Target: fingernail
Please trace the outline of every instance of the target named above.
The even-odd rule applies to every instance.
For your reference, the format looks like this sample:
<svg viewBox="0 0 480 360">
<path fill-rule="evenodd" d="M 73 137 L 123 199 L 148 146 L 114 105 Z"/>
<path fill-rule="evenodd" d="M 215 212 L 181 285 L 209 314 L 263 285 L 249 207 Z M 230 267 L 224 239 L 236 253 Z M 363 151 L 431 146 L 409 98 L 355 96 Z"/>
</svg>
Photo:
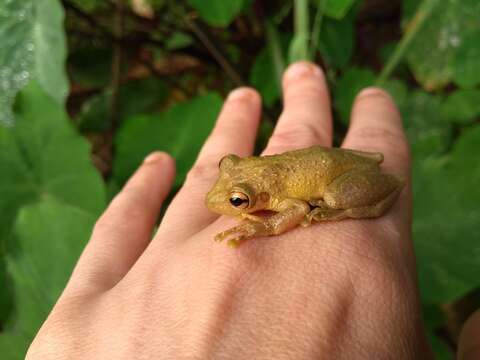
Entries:
<svg viewBox="0 0 480 360">
<path fill-rule="evenodd" d="M 370 87 L 365 88 L 358 93 L 357 97 L 377 96 L 383 96 L 387 97 L 391 99 L 392 98 L 390 94 L 385 90 L 381 88 L 372 86 Z"/>
<path fill-rule="evenodd" d="M 322 70 L 316 65 L 312 63 L 305 62 L 301 61 L 303 62 L 298 62 L 294 63 L 287 68 L 285 75 L 285 79 L 289 81 L 303 77 L 310 76 L 314 76 L 319 77 L 323 76 Z"/>
<path fill-rule="evenodd" d="M 165 156 L 164 152 L 156 151 L 154 152 L 153 152 L 146 157 L 143 162 L 145 164 L 150 164 L 162 161 Z"/>
<path fill-rule="evenodd" d="M 241 87 L 236 89 L 231 92 L 230 93 L 227 98 L 228 101 L 235 100 L 252 98 L 253 90 L 249 88 L 245 87 Z"/>
</svg>

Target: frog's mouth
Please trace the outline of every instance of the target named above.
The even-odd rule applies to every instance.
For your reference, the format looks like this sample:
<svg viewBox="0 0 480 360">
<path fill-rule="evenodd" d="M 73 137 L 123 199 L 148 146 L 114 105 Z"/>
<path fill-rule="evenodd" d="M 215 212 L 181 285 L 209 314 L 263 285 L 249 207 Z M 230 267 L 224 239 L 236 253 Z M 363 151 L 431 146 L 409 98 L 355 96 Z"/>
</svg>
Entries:
<svg viewBox="0 0 480 360">
<path fill-rule="evenodd" d="M 250 214 L 257 216 L 265 218 L 268 218 L 278 213 L 272 210 L 258 210 Z"/>
</svg>

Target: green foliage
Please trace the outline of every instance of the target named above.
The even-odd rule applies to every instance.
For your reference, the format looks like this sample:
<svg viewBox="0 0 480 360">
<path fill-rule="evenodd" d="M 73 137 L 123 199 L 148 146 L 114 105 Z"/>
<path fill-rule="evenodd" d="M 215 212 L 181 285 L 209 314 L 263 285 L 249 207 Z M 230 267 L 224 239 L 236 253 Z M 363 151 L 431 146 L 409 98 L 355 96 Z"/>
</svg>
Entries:
<svg viewBox="0 0 480 360">
<path fill-rule="evenodd" d="M 428 303 L 443 303 L 453 301 L 479 285 L 478 274 L 480 270 L 478 259 L 480 252 L 480 242 L 474 240 L 480 232 L 480 209 L 478 205 L 480 201 L 480 164 L 478 160 L 480 141 L 480 125 L 465 130 L 450 154 L 443 156 L 429 156 L 425 154 L 415 157 L 414 168 L 414 181 L 413 192 L 415 201 L 413 229 L 417 256 L 421 292 L 423 300 Z"/>
<path fill-rule="evenodd" d="M 15 309 L 7 324 L 7 333 L 19 334 L 29 343 L 47 316 L 66 284 L 79 255 L 86 244 L 97 215 L 59 201 L 53 198 L 48 198 L 40 202 L 23 207 L 18 216 L 13 231 L 13 239 L 18 249 L 8 255 L 8 269 L 14 283 Z"/>
<path fill-rule="evenodd" d="M 157 79 L 149 78 L 150 79 L 132 81 L 125 85 L 120 87 L 118 98 L 119 98 L 119 111 L 121 115 L 120 121 L 125 118 L 150 111 L 155 110 L 155 107 L 162 103 L 166 98 L 168 94 L 166 85 Z M 111 128 L 111 115 L 112 92 L 108 89 L 101 93 L 88 99 L 83 105 L 77 118 L 77 122 L 80 129 L 84 131 L 102 132 Z"/>
<path fill-rule="evenodd" d="M 193 38 L 188 34 L 184 32 L 178 31 L 177 31 L 168 39 L 167 40 L 166 45 L 165 43 L 166 50 L 176 50 L 184 48 L 193 44 Z"/>
<path fill-rule="evenodd" d="M 58 102 L 63 103 L 68 90 L 68 86 L 64 68 L 64 63 L 66 55 L 65 40 L 63 29 L 63 10 L 57 0 L 13 0 L 0 2 L 0 42 L 2 49 L 0 53 L 0 125 L 5 122 L 10 123 L 14 120 L 11 111 L 11 107 L 16 93 L 28 83 L 29 79 L 36 78 L 38 82 L 45 92 Z"/>
<path fill-rule="evenodd" d="M 356 67 L 348 68 L 338 81 L 334 90 L 335 96 L 334 101 L 335 109 L 339 112 L 341 121 L 347 124 L 349 122 L 351 109 L 354 99 L 360 90 L 373 84 L 375 80 L 375 75 L 370 69 L 361 69 Z"/>
<path fill-rule="evenodd" d="M 401 110 L 405 126 L 405 129 L 411 144 L 415 151 L 415 155 L 424 155 L 428 156 L 442 153 L 446 148 L 450 141 L 451 135 L 451 129 L 447 121 L 444 120 L 440 111 L 442 100 L 437 96 L 432 95 L 423 91 L 416 91 L 409 94 L 407 101 L 401 106 Z"/>
<path fill-rule="evenodd" d="M 26 339 L 20 335 L 8 333 L 0 333 L 0 349 L 2 352 L 2 357 L 7 360 L 22 360 L 25 358 L 25 354 L 29 343 L 28 343 Z"/>
<path fill-rule="evenodd" d="M 89 148 L 85 140 L 76 134 L 61 106 L 42 92 L 40 86 L 33 82 L 20 93 L 15 107 L 15 111 L 17 123 L 15 127 L 6 129 L 4 139 L 0 145 L 0 199 L 0 213 L 7 215 L 0 217 L 0 239 L 6 235 L 20 208 L 25 205 L 49 197 L 53 198 L 97 215 L 104 205 L 102 181 L 92 166 L 89 157 Z"/>
<path fill-rule="evenodd" d="M 243 7 L 244 0 L 227 0 L 229 1 L 221 0 L 187 0 L 190 5 L 197 10 L 201 18 L 209 24 L 215 26 L 226 26 L 231 23 L 234 18 L 239 14 Z"/>
<path fill-rule="evenodd" d="M 126 120 L 116 139 L 117 155 L 114 164 L 114 177 L 118 183 L 124 183 L 127 179 L 149 153 L 156 150 L 161 150 L 169 153 L 177 160 L 177 169 L 176 186 L 182 184 L 188 171 L 193 163 L 201 146 L 212 129 L 222 103 L 221 98 L 215 94 L 208 94 L 174 106 L 164 113 L 134 116 Z"/>
<path fill-rule="evenodd" d="M 480 90 L 464 90 L 460 89 L 453 92 L 449 95 L 444 103 L 443 103 L 441 108 L 443 117 L 452 122 L 460 124 L 468 124 L 474 121 L 480 114 Z"/>
<path fill-rule="evenodd" d="M 3 260 L 7 260 L 7 277 L 1 276 L 2 283 L 13 287 L 14 306 L 8 317 L 8 322 L 3 324 L 6 331 L 0 335 L 0 351 L 4 354 L 9 354 L 7 359 L 23 358 L 24 352 L 65 285 L 73 266 L 88 238 L 93 222 L 104 206 L 104 187 L 100 178 L 90 162 L 88 145 L 73 129 L 62 106 L 45 94 L 37 82 L 32 82 L 20 92 L 15 105 L 16 127 L 1 129 L 0 141 L 0 212 L 5 215 L 0 218 L 0 246 L 7 252 L 3 254 L 0 274 L 6 268 Z M 8 291 L 1 291 L 2 302 L 7 301 L 12 294 Z"/>
<path fill-rule="evenodd" d="M 263 102 L 268 106 L 272 106 L 276 100 L 280 97 L 280 87 L 277 82 L 274 64 L 268 48 L 263 48 L 256 57 L 250 73 L 250 83 L 261 93 Z"/>
<path fill-rule="evenodd" d="M 480 37 L 480 24 L 477 29 L 463 37 L 463 40 L 455 54 L 453 72 L 453 81 L 461 87 L 473 87 L 480 84 L 480 45 L 479 41 Z M 480 11 L 480 6 L 477 7 L 475 11 Z"/>
<path fill-rule="evenodd" d="M 350 8 L 354 5 L 355 1 L 356 0 L 321 0 L 326 3 L 325 4 L 325 15 L 337 19 L 342 19 L 348 12 Z"/>
<path fill-rule="evenodd" d="M 462 86 L 471 86 L 479 82 L 480 64 L 478 58 L 480 47 L 478 40 L 480 25 L 478 18 L 480 11 L 480 2 L 473 0 L 449 1 L 425 0 L 429 2 L 437 1 L 437 3 L 432 13 L 426 21 L 423 27 L 413 41 L 407 53 L 408 62 L 416 78 L 425 88 L 430 90 L 442 88 L 454 79 Z M 407 22 L 413 15 L 411 10 L 415 9 L 414 3 L 419 3 L 415 0 L 406 0 L 405 13 L 407 28 L 413 26 Z"/>
<path fill-rule="evenodd" d="M 354 22 L 355 18 L 353 15 L 345 16 L 342 20 L 328 19 L 328 18 L 323 21 L 319 45 L 319 49 L 326 63 L 330 66 L 336 68 L 344 68 L 348 63 L 353 53 L 354 41 Z"/>
</svg>

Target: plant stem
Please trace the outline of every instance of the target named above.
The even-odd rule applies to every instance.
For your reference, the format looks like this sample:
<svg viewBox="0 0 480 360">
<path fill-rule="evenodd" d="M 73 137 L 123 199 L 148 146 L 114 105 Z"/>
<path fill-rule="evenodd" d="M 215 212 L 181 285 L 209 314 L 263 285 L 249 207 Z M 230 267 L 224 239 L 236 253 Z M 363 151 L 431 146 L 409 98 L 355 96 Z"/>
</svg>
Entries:
<svg viewBox="0 0 480 360">
<path fill-rule="evenodd" d="M 320 34 L 325 7 L 328 0 L 318 0 L 316 16 L 315 15 L 314 24 L 312 30 L 311 36 L 310 59 L 314 59 L 316 51 L 318 50 L 318 46 L 320 38 Z"/>
<path fill-rule="evenodd" d="M 391 55 L 382 71 L 376 80 L 375 85 L 380 86 L 388 79 L 403 57 L 417 34 L 425 22 L 431 15 L 433 11 L 440 1 L 438 0 L 423 0 L 422 4 L 418 8 L 414 16 L 410 22 L 402 38 L 398 44 L 393 54 Z"/>
<path fill-rule="evenodd" d="M 309 40 L 309 23 L 308 4 L 308 0 L 294 0 L 294 39 L 292 40 L 293 44 L 293 52 L 291 52 L 290 61 L 304 60 L 308 60 L 309 58 L 308 44 Z M 292 51 L 292 44 L 291 49 Z"/>
</svg>

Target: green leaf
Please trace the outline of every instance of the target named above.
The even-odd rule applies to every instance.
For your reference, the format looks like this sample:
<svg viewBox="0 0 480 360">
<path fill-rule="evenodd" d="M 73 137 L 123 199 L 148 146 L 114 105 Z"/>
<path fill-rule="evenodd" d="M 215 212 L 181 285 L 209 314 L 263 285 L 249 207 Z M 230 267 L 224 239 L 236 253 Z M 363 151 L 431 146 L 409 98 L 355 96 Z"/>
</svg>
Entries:
<svg viewBox="0 0 480 360">
<path fill-rule="evenodd" d="M 20 207 L 47 197 L 53 197 L 65 203 L 91 213 L 98 214 L 104 208 L 104 187 L 101 178 L 91 164 L 89 154 L 90 147 L 83 138 L 76 134 L 61 106 L 43 92 L 39 85 L 33 82 L 20 93 L 15 106 L 16 126 L 5 130 L 5 138 L 0 144 L 0 211 L 0 240 L 7 234 Z"/>
<path fill-rule="evenodd" d="M 192 37 L 187 33 L 179 31 L 175 31 L 166 41 L 165 45 L 166 49 L 171 51 L 181 49 L 190 46 L 194 41 Z"/>
<path fill-rule="evenodd" d="M 29 343 L 24 337 L 17 334 L 11 333 L 0 333 L 0 351 L 3 360 L 23 360 L 28 347 Z"/>
<path fill-rule="evenodd" d="M 72 270 L 82 250 L 88 241 L 96 216 L 76 207 L 70 206 L 51 197 L 34 204 L 23 207 L 18 216 L 15 224 L 13 233 L 18 249 L 7 257 L 9 271 L 14 282 L 15 310 L 8 323 L 7 330 L 20 334 L 27 340 L 31 341 L 63 290 L 70 276 Z"/>
<path fill-rule="evenodd" d="M 68 83 L 64 67 L 66 52 L 66 48 L 63 27 L 64 14 L 62 8 L 57 0 L 12 0 L 0 2 L 0 42 L 2 49 L 0 53 L 0 122 L 9 123 L 13 122 L 11 107 L 17 92 L 25 86 L 31 78 L 35 78 L 46 93 L 62 105 L 68 91 Z"/>
<path fill-rule="evenodd" d="M 444 151 L 450 141 L 451 135 L 451 129 L 448 123 L 443 120 L 440 110 L 441 104 L 441 98 L 422 91 L 417 91 L 410 94 L 400 107 L 405 126 L 405 129 L 411 144 L 417 154 L 425 154 L 427 155 L 438 154 Z"/>
<path fill-rule="evenodd" d="M 460 89 L 450 94 L 442 105 L 441 109 L 443 117 L 448 120 L 455 123 L 466 124 L 473 122 L 480 114 L 480 90 L 464 90 Z"/>
<path fill-rule="evenodd" d="M 473 87 L 480 84 L 480 29 L 477 31 L 469 34 L 465 36 L 458 50 L 455 55 L 453 68 L 454 74 L 454 80 L 460 87 Z"/>
<path fill-rule="evenodd" d="M 250 84 L 258 90 L 262 96 L 262 100 L 266 106 L 271 106 L 280 98 L 281 92 L 281 78 L 283 71 L 284 63 L 287 53 L 288 45 L 291 39 L 291 34 L 277 34 L 276 29 L 271 24 L 267 24 L 267 32 L 270 43 L 258 53 L 251 68 L 249 79 Z"/>
<path fill-rule="evenodd" d="M 268 48 L 263 48 L 258 54 L 252 67 L 249 80 L 252 86 L 258 90 L 262 96 L 262 100 L 266 106 L 272 106 L 280 96 L 280 90 L 276 78 L 275 68 Z"/>
<path fill-rule="evenodd" d="M 355 2 L 355 0 L 324 0 L 322 1 L 326 1 L 325 8 L 325 15 L 336 19 L 342 19 L 348 12 L 351 8 Z M 318 1 L 315 2 L 318 3 Z"/>
<path fill-rule="evenodd" d="M 428 339 L 435 355 L 435 359 L 438 360 L 452 360 L 455 358 L 455 354 L 453 352 L 447 344 L 440 340 L 434 333 L 430 332 L 428 332 Z"/>
<path fill-rule="evenodd" d="M 393 78 L 386 81 L 381 87 L 389 93 L 393 98 L 395 102 L 398 107 L 402 107 L 405 102 L 406 102 L 408 98 L 407 89 L 407 85 L 402 81 L 398 79 L 393 79 Z"/>
<path fill-rule="evenodd" d="M 119 88 L 119 107 L 120 121 L 135 114 L 147 112 L 153 110 L 161 104 L 166 98 L 168 94 L 167 86 L 162 82 L 152 77 L 147 79 L 131 81 Z M 107 130 L 111 125 L 111 104 L 112 98 L 110 89 L 103 92 L 88 99 L 83 105 L 77 119 L 78 127 L 83 131 L 101 132 Z"/>
<path fill-rule="evenodd" d="M 354 41 L 354 16 L 348 16 L 341 20 L 327 19 L 323 20 L 319 44 L 320 52 L 324 60 L 331 66 L 338 68 L 344 68 L 348 63 L 353 53 Z"/>
<path fill-rule="evenodd" d="M 230 24 L 233 20 L 242 10 L 244 0 L 227 0 L 229 1 L 221 0 L 187 0 L 192 7 L 197 10 L 201 18 L 209 24 L 215 26 L 220 26 L 224 27 Z"/>
<path fill-rule="evenodd" d="M 478 68 L 478 59 L 473 59 L 469 56 L 475 56 L 479 50 L 478 37 L 471 34 L 478 34 L 480 30 L 480 23 L 477 18 L 480 11 L 480 4 L 479 0 L 444 1 L 432 0 L 439 2 L 426 20 L 419 32 L 412 42 L 407 54 L 407 59 L 416 79 L 428 90 L 439 89 L 451 82 L 453 78 L 462 83 L 478 82 L 478 70 L 471 80 L 465 78 L 473 69 Z M 412 15 L 412 11 L 418 3 L 416 0 L 406 0 L 404 15 L 405 22 Z M 408 24 L 405 29 L 412 25 Z"/>
<path fill-rule="evenodd" d="M 156 149 L 168 152 L 177 160 L 177 172 L 176 185 L 182 184 L 186 174 L 192 165 L 203 143 L 212 129 L 222 104 L 222 100 L 218 95 L 211 93 L 183 103 L 176 104 L 167 111 L 163 113 L 147 115 L 139 115 L 126 119 L 115 140 L 117 153 L 114 163 L 114 179 L 122 185 L 140 164 L 145 156 Z"/>
<path fill-rule="evenodd" d="M 451 153 L 443 157 L 434 156 L 425 152 L 417 153 L 414 146 L 414 182 L 413 186 L 414 206 L 414 220 L 413 229 L 415 248 L 417 256 L 421 294 L 424 302 L 430 304 L 451 302 L 480 285 L 478 275 L 480 271 L 480 242 L 478 236 L 480 232 L 480 187 L 480 164 L 477 159 L 480 148 L 480 126 L 476 126 L 464 132 L 455 145 Z"/>
<path fill-rule="evenodd" d="M 366 87 L 371 86 L 375 80 L 375 75 L 371 70 L 354 67 L 351 67 L 344 72 L 334 89 L 334 102 L 336 110 L 340 113 L 340 119 L 343 123 L 348 124 L 352 105 L 355 98 L 359 91 Z"/>
</svg>

